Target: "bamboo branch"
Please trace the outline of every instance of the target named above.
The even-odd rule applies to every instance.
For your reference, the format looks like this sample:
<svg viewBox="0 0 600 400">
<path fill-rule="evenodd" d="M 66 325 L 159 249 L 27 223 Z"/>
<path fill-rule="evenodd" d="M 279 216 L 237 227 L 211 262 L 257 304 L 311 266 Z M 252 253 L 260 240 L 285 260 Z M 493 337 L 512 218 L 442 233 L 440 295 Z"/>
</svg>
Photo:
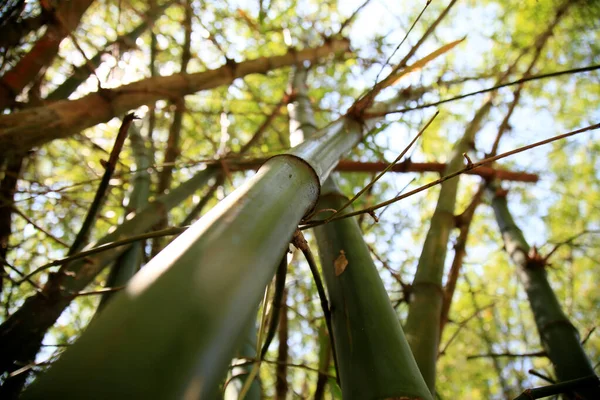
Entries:
<svg viewBox="0 0 600 400">
<path fill-rule="evenodd" d="M 84 129 L 106 121 L 140 106 L 153 104 L 156 100 L 180 98 L 185 95 L 231 83 L 236 79 L 250 74 L 265 73 L 271 70 L 307 61 L 313 62 L 332 54 L 348 51 L 349 41 L 341 39 L 331 39 L 320 47 L 289 51 L 284 55 L 259 58 L 238 63 L 228 63 L 217 69 L 191 74 L 176 74 L 145 79 L 113 89 L 109 89 L 87 95 L 77 100 L 58 101 L 49 105 L 0 116 L 0 156 L 9 150 L 13 152 L 23 151 L 43 144 L 55 139 L 69 137 Z"/>
<path fill-rule="evenodd" d="M 364 213 L 370 213 L 377 209 L 381 208 L 423 191 L 462 174 L 468 171 L 476 169 L 482 166 L 507 157 L 559 140 L 582 133 L 600 128 L 600 123 L 559 135 L 528 145 L 491 157 L 485 159 L 468 166 L 462 169 L 431 182 L 411 191 L 368 208 L 345 214 L 332 219 L 332 221 L 352 217 Z M 325 221 L 315 221 L 304 224 L 300 229 L 302 230 L 311 228 L 315 226 L 322 225 Z"/>
<path fill-rule="evenodd" d="M 506 357 L 510 358 L 531 357 L 547 357 L 547 353 L 542 350 L 538 351 L 525 353 L 512 353 L 508 352 L 502 353 L 487 353 L 483 354 L 471 355 L 467 356 L 467 360 L 482 358 L 499 358 Z"/>
<path fill-rule="evenodd" d="M 525 390 L 522 394 L 515 398 L 515 400 L 526 400 L 537 399 L 563 393 L 567 393 L 577 389 L 592 388 L 600 389 L 600 379 L 595 375 L 585 377 L 559 383 L 543 387 Z"/>
<path fill-rule="evenodd" d="M 313 255 L 306 240 L 300 230 L 296 230 L 291 243 L 297 248 L 302 251 L 310 268 L 320 301 L 326 324 L 328 329 L 331 347 L 336 369 L 336 380 L 340 386 L 339 373 L 337 365 L 337 358 L 332 326 L 331 319 L 331 313 L 321 278 Z"/>
<path fill-rule="evenodd" d="M 487 180 L 491 179 L 533 183 L 539 181 L 539 175 L 525 172 L 491 168 L 492 167 L 483 166 L 479 168 L 466 171 L 465 174 L 479 176 Z M 401 173 L 413 173 L 430 172 L 443 173 L 447 167 L 446 163 L 426 162 L 416 162 L 409 159 L 392 166 L 388 172 Z M 388 168 L 390 164 L 385 162 L 364 162 L 348 160 L 341 160 L 335 168 L 335 171 L 344 172 L 360 172 L 369 173 L 380 172 Z M 253 169 L 257 169 L 267 160 L 263 158 L 245 159 L 244 160 L 226 159 L 222 160 L 227 164 L 230 171 L 243 171 Z"/>
<path fill-rule="evenodd" d="M 497 85 L 481 90 L 475 91 L 430 103 L 423 104 L 415 107 L 411 107 L 380 113 L 376 113 L 370 112 L 365 115 L 366 117 L 386 115 L 390 114 L 403 113 L 441 105 L 447 103 L 477 95 L 492 92 L 502 88 L 517 85 L 528 82 L 550 78 L 566 75 L 570 75 L 593 71 L 600 69 L 600 65 L 596 64 L 583 67 L 563 70 L 541 74 L 526 77 L 513 81 Z"/>
<path fill-rule="evenodd" d="M 413 139 L 403 150 L 396 158 L 393 162 L 388 165 L 385 169 L 374 178 L 363 188 L 355 195 L 345 203 L 340 209 L 336 211 L 329 217 L 325 220 L 325 224 L 333 219 L 336 215 L 344 210 L 349 206 L 365 192 L 369 190 L 383 175 L 394 167 L 404 156 L 420 137 L 423 133 L 430 125 L 438 115 L 440 112 L 436 112 L 429 120 L 425 125 L 417 134 Z"/>
</svg>

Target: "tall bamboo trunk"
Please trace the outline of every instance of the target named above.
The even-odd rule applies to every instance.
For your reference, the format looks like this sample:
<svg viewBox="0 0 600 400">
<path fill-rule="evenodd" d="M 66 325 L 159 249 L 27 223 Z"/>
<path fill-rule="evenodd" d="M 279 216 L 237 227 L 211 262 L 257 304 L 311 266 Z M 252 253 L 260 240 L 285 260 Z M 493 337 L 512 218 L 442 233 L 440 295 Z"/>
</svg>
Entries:
<svg viewBox="0 0 600 400">
<path fill-rule="evenodd" d="M 415 358 L 432 394 L 435 393 L 435 373 L 439 342 L 441 313 L 444 296 L 442 285 L 442 279 L 450 232 L 455 226 L 454 211 L 459 177 L 444 181 L 441 186 L 438 202 L 434 213 L 430 221 L 430 225 L 417 267 L 411 290 L 408 316 L 405 327 L 406 334 Z M 483 120 L 491 108 L 492 100 L 490 97 L 476 113 L 460 141 L 456 144 L 444 175 L 454 172 L 463 167 L 463 153 L 467 153 L 473 146 L 475 134 L 479 129 Z"/>
<path fill-rule="evenodd" d="M 64 309 L 70 304 L 76 293 L 82 290 L 107 266 L 130 246 L 122 246 L 71 262 L 62 266 L 58 272 L 50 274 L 47 282 L 41 292 L 29 297 L 21 307 L 0 325 L 0 372 L 12 371 L 32 361 L 39 350 L 45 333 L 56 321 Z M 113 232 L 88 247 L 105 244 L 148 231 L 158 220 L 161 209 L 171 209 L 193 194 L 200 187 L 204 186 L 214 174 L 212 168 L 202 171 L 173 191 L 151 203 L 132 218 L 123 223 Z"/>
<path fill-rule="evenodd" d="M 545 260 L 533 249 L 529 246 L 522 233 L 514 221 L 507 205 L 506 192 L 498 186 L 492 184 L 488 187 L 492 196 L 492 206 L 503 240 L 505 249 L 516 266 L 519 278 L 525 289 L 534 317 L 541 343 L 553 365 L 557 376 L 560 381 L 565 381 L 588 376 L 596 374 L 581 344 L 578 333 L 576 329 L 562 310 L 559 302 L 547 279 L 546 266 Z M 578 395 L 585 399 L 600 399 L 600 388 L 578 390 Z"/>
<path fill-rule="evenodd" d="M 38 378 L 23 398 L 62 396 L 74 398 L 90 395 L 89 387 L 98 388 L 93 395 L 99 398 L 115 396 L 126 398 L 162 397 L 171 398 L 183 396 L 210 398 L 215 392 L 226 368 L 240 342 L 243 329 L 250 320 L 300 220 L 317 202 L 321 182 L 325 180 L 339 159 L 360 141 L 374 121 L 357 122 L 354 118 L 344 117 L 330 125 L 318 136 L 299 145 L 289 153 L 272 158 L 261 167 L 257 174 L 223 200 L 162 251 L 135 276 L 126 290 L 117 295 L 95 322 L 46 374 Z"/>
<path fill-rule="evenodd" d="M 329 297 L 338 372 L 344 399 L 372 399 L 393 397 L 414 398 L 430 398 L 428 390 L 415 362 L 397 317 L 355 219 L 345 219 L 314 228 Z M 317 130 L 306 86 L 307 70 L 298 68 L 295 72 L 292 83 L 294 101 L 290 105 L 290 128 L 292 144 L 301 142 L 306 138 L 310 138 Z M 337 187 L 334 177 L 330 176 L 323 186 L 317 209 L 331 209 L 340 210 L 348 200 Z M 403 102 L 399 95 L 393 106 Z"/>
</svg>

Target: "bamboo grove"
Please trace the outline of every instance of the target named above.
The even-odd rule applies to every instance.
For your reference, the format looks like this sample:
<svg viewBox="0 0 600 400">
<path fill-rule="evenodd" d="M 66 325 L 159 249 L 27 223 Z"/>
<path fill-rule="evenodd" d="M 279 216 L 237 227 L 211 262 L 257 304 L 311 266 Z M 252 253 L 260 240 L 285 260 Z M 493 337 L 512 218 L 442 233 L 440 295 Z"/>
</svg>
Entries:
<svg viewBox="0 0 600 400">
<path fill-rule="evenodd" d="M 9 0 L 0 5 L 0 284 L 2 311 L 0 330 L 0 398 L 360 399 L 537 398 L 553 395 L 582 399 L 600 399 L 599 365 L 600 187 L 599 5 L 593 0 L 396 2 L 368 0 L 364 2 L 310 1 L 256 2 L 60 0 Z"/>
</svg>

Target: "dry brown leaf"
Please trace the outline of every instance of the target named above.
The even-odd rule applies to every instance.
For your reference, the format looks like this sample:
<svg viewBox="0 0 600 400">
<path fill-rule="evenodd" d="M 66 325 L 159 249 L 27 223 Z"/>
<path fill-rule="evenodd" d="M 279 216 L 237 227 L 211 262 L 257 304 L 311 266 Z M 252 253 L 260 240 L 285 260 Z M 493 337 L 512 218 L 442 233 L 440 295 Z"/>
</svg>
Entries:
<svg viewBox="0 0 600 400">
<path fill-rule="evenodd" d="M 406 67 L 398 72 L 387 77 L 384 82 L 385 82 L 384 86 L 386 87 L 391 86 L 399 82 L 403 78 L 413 72 L 417 71 L 421 69 L 427 64 L 442 55 L 449 51 L 465 40 L 465 37 L 442 46 L 438 49 L 417 61 L 411 65 Z"/>
<path fill-rule="evenodd" d="M 336 276 L 340 276 L 345 270 L 348 264 L 348 261 L 345 255 L 345 251 L 344 250 L 340 250 L 340 254 L 339 255 L 334 262 L 334 266 L 335 274 Z"/>
</svg>

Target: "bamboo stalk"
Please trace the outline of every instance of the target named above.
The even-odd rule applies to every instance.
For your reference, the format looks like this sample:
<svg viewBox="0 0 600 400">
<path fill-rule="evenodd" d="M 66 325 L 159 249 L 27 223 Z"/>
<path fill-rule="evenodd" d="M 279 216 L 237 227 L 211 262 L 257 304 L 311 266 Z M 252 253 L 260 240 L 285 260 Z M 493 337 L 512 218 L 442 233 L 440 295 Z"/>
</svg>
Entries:
<svg viewBox="0 0 600 400">
<path fill-rule="evenodd" d="M 450 179 L 442 183 L 438 200 L 423 247 L 412 286 L 411 298 L 405 330 L 414 355 L 432 394 L 435 393 L 436 364 L 440 337 L 440 324 L 444 295 L 442 280 L 450 232 L 455 226 L 454 211 L 458 189 L 459 179 Z M 488 96 L 467 127 L 463 136 L 454 148 L 444 176 L 462 168 L 464 154 L 468 154 L 475 142 L 475 137 L 492 106 L 496 91 Z M 543 47 L 568 7 L 569 2 L 564 2 L 557 10 L 553 20 L 549 25 L 536 39 L 533 57 L 526 72 L 529 73 L 537 61 Z M 524 53 L 521 53 L 513 63 L 497 80 L 498 85 L 503 83 L 514 69 Z"/>
<path fill-rule="evenodd" d="M 545 267 L 545 261 L 535 250 L 530 248 L 521 231 L 516 224 L 508 208 L 505 191 L 495 184 L 491 184 L 488 188 L 492 197 L 492 206 L 504 243 L 505 248 L 511 259 L 517 267 L 518 276 L 524 287 L 532 310 L 542 346 L 553 364 L 557 377 L 561 382 L 596 374 L 581 345 L 578 332 L 564 313 L 556 296 L 549 283 Z M 600 387 L 587 389 L 582 389 L 577 393 L 585 399 L 600 399 Z"/>
<path fill-rule="evenodd" d="M 212 398 L 241 338 L 243 329 L 253 316 L 265 288 L 273 277 L 278 261 L 302 218 L 314 208 L 318 199 L 321 183 L 325 181 L 343 154 L 351 150 L 380 119 L 362 120 L 360 115 L 347 115 L 332 123 L 317 135 L 284 154 L 272 158 L 265 163 L 254 176 L 219 203 L 147 264 L 115 298 L 101 315 L 46 373 L 34 382 L 23 398 L 50 397 L 90 397 L 90 387 L 96 388 L 94 395 L 100 398 L 113 397 L 131 398 L 166 397 Z M 303 58 L 314 58 L 322 53 L 330 53 L 334 42 L 344 50 L 348 42 L 330 41 L 328 45 L 312 51 L 297 52 L 293 55 L 271 58 L 271 67 L 281 65 L 292 57 L 296 63 Z M 387 109 L 390 104 L 377 104 L 376 109 Z M 236 74 L 240 73 L 241 62 L 236 69 Z M 249 72 L 247 63 L 242 71 Z M 258 64 L 269 62 L 262 58 Z M 77 270 L 75 276 L 86 271 Z"/>
<path fill-rule="evenodd" d="M 330 301 L 332 334 L 334 339 L 333 356 L 337 358 L 336 367 L 344 399 L 361 399 L 397 397 L 408 398 L 431 398 L 411 352 L 395 312 L 373 262 L 356 220 L 348 219 L 317 227 L 314 231 L 317 240 L 321 262 Z M 315 135 L 315 122 L 306 87 L 306 69 L 297 69 L 292 80 L 295 99 L 290 105 L 290 132 L 293 140 L 300 141 Z M 349 202 L 336 185 L 334 177 L 330 176 L 324 183 L 317 209 L 331 209 L 340 211 Z M 318 215 L 326 219 L 331 213 Z M 395 101 L 400 104 L 402 100 L 400 95 Z M 342 265 L 343 271 L 338 270 Z"/>
</svg>

